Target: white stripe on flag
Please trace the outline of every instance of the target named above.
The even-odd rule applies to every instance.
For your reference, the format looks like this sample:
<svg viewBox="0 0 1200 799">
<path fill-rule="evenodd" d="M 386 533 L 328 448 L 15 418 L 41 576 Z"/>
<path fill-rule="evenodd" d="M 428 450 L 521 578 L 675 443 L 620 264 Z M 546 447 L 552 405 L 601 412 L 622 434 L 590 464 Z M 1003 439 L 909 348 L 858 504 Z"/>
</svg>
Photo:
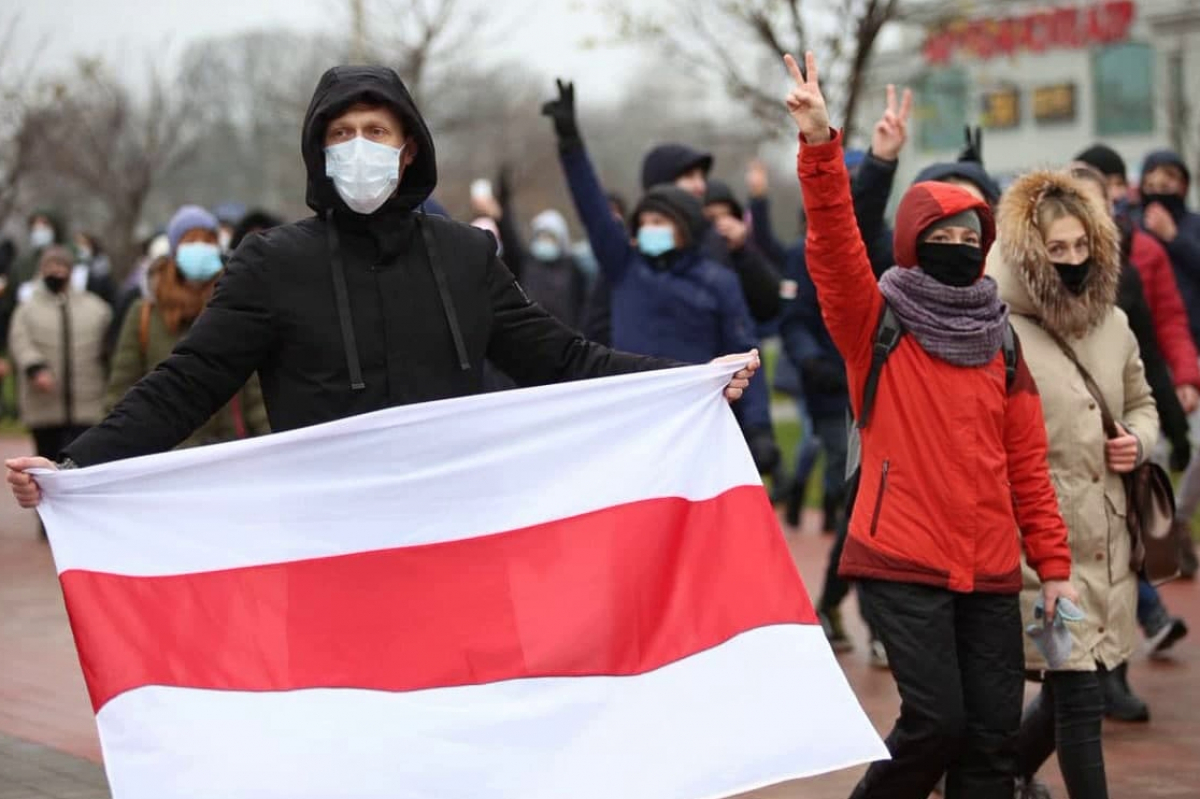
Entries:
<svg viewBox="0 0 1200 799">
<path fill-rule="evenodd" d="M 158 687 L 139 688 L 110 701 L 98 716 L 113 794 L 120 799 L 296 799 L 342 797 L 361 799 L 686 799 L 728 796 L 765 785 L 888 757 L 887 752 L 855 700 L 818 626 L 785 625 L 758 629 L 656 671 L 632 677 L 543 678 L 395 694 L 352 690 L 310 690 L 275 693 L 220 692 Z"/>
</svg>

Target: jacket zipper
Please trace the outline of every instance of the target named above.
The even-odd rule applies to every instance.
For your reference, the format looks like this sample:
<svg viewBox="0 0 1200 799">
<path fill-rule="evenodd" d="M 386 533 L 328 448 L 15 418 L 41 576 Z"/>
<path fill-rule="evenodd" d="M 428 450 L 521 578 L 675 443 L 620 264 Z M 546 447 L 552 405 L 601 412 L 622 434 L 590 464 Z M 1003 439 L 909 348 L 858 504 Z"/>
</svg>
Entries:
<svg viewBox="0 0 1200 799">
<path fill-rule="evenodd" d="M 873 512 L 870 530 L 870 535 L 873 539 L 876 535 L 884 497 L 886 491 L 889 472 L 890 470 L 890 460 L 885 459 L 882 466 L 879 488 Z"/>
</svg>

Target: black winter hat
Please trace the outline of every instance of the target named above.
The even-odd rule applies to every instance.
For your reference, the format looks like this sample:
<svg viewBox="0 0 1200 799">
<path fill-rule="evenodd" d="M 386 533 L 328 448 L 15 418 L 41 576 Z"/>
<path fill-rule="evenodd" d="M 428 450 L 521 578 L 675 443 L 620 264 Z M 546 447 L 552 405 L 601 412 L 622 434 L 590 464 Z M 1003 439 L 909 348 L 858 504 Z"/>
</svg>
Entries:
<svg viewBox="0 0 1200 799">
<path fill-rule="evenodd" d="M 730 206 L 734 216 L 741 218 L 744 213 L 744 208 L 729 185 L 722 181 L 711 179 L 707 182 L 707 188 L 704 205 L 718 204 L 723 203 Z"/>
<path fill-rule="evenodd" d="M 1190 186 L 1191 174 L 1186 164 L 1179 154 L 1171 150 L 1161 149 L 1149 153 L 1145 158 L 1142 165 L 1141 177 L 1143 182 L 1148 174 L 1155 169 L 1164 166 L 1171 166 L 1177 168 L 1182 174 L 1186 185 Z"/>
<path fill-rule="evenodd" d="M 644 191 L 658 185 L 672 183 L 681 175 L 699 166 L 706 174 L 712 169 L 713 159 L 711 154 L 695 150 L 685 145 L 674 143 L 668 143 L 657 146 L 647 153 L 642 163 L 642 187 Z"/>
<path fill-rule="evenodd" d="M 699 200 L 689 193 L 672 185 L 660 185 L 653 188 L 644 195 L 635 208 L 631 218 L 630 227 L 635 236 L 640 226 L 640 214 L 649 211 L 660 213 L 672 219 L 689 239 L 680 245 L 679 250 L 696 244 L 701 240 L 706 228 L 706 223 Z"/>
<path fill-rule="evenodd" d="M 1126 177 L 1127 169 L 1125 161 L 1116 151 L 1104 144 L 1095 144 L 1078 154 L 1074 160 L 1090 165 L 1100 171 L 1105 177 L 1114 176 Z"/>
</svg>

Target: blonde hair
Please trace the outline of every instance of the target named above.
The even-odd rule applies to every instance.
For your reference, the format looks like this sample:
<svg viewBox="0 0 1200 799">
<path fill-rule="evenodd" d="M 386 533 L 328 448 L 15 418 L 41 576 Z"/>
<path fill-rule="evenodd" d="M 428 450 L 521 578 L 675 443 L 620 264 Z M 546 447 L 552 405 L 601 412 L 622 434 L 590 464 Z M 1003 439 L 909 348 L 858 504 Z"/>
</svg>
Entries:
<svg viewBox="0 0 1200 799">
<path fill-rule="evenodd" d="M 1079 194 L 1062 192 L 1051 189 L 1042 196 L 1035 209 L 1035 219 L 1037 227 L 1044 239 L 1053 223 L 1065 217 L 1073 217 L 1078 220 L 1091 237 L 1093 216 L 1085 198 Z"/>
</svg>

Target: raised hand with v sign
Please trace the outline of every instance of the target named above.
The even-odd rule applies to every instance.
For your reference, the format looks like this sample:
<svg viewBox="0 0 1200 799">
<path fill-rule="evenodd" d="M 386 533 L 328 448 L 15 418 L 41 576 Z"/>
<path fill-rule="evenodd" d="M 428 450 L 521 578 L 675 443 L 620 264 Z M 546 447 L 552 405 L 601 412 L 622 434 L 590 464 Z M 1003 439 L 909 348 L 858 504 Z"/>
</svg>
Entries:
<svg viewBox="0 0 1200 799">
<path fill-rule="evenodd" d="M 575 111 L 575 95 L 573 82 L 565 82 L 561 79 L 556 79 L 558 97 L 543 104 L 542 109 L 542 114 L 549 117 L 553 120 L 556 133 L 561 143 L 579 139 L 579 134 Z"/>
<path fill-rule="evenodd" d="M 828 142 L 831 138 L 828 112 L 825 100 L 820 90 L 818 72 L 815 55 L 810 51 L 805 53 L 805 70 L 802 74 L 797 62 L 790 54 L 784 56 L 784 61 L 795 84 L 786 98 L 786 106 L 808 144 L 819 144 Z"/>
<path fill-rule="evenodd" d="M 911 114 L 913 98 L 912 92 L 906 88 L 903 93 L 903 98 L 897 107 L 896 87 L 890 83 L 887 87 L 887 100 L 885 112 L 874 127 L 871 146 L 871 153 L 881 160 L 893 162 L 897 160 L 900 152 L 907 140 L 907 123 Z"/>
</svg>

